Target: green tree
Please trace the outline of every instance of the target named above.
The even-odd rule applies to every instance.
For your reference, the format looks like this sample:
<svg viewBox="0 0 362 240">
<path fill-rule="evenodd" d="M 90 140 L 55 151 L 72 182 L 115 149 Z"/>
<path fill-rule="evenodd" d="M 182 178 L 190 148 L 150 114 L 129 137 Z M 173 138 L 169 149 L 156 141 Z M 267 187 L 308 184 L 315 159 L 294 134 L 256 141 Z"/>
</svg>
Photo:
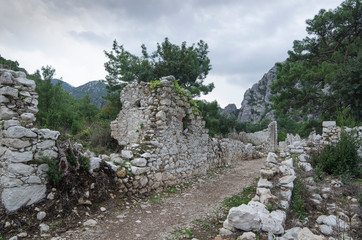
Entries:
<svg viewBox="0 0 362 240">
<path fill-rule="evenodd" d="M 111 92 L 122 89 L 124 85 L 135 80 L 139 82 L 142 81 L 148 82 L 168 75 L 172 75 L 179 80 L 179 84 L 190 91 L 193 96 L 200 96 L 201 93 L 206 94 L 210 92 L 214 87 L 213 83 L 206 85 L 203 82 L 211 69 L 210 60 L 207 56 L 208 52 L 208 46 L 205 42 L 201 40 L 196 45 L 187 46 L 185 41 L 180 46 L 173 44 L 165 37 L 165 41 L 157 45 L 157 50 L 150 54 L 147 51 L 145 45 L 141 45 L 142 51 L 142 56 L 140 57 L 132 54 L 124 49 L 123 45 L 119 45 L 114 39 L 112 50 L 109 52 L 105 51 L 108 60 L 105 64 L 105 68 L 108 73 L 106 80 L 108 84 L 108 88 Z"/>
<path fill-rule="evenodd" d="M 334 10 L 327 11 L 323 9 L 312 19 L 306 21 L 309 36 L 300 41 L 294 41 L 293 50 L 288 52 L 289 56 L 287 60 L 283 63 L 278 64 L 277 81 L 272 85 L 272 89 L 276 94 L 273 98 L 273 107 L 277 110 L 277 114 L 288 113 L 293 109 L 299 112 L 299 116 L 310 114 L 326 118 L 335 117 L 336 110 L 350 107 L 352 113 L 355 119 L 361 119 L 362 113 L 362 105 L 361 101 L 362 89 L 362 59 L 361 55 L 362 49 L 361 33 L 362 29 L 362 8 L 360 0 L 347 0 Z"/>
</svg>

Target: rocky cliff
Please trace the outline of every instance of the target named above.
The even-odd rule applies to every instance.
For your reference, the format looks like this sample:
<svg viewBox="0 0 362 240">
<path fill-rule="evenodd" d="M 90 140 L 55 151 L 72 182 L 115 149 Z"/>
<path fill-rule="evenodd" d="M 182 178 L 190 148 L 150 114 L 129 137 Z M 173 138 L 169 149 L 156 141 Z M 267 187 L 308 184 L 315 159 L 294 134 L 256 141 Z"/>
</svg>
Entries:
<svg viewBox="0 0 362 240">
<path fill-rule="evenodd" d="M 268 119 L 275 120 L 274 114 L 271 108 L 271 95 L 272 97 L 271 89 L 271 85 L 276 79 L 276 66 L 275 66 L 269 70 L 258 83 L 254 84 L 252 87 L 245 92 L 243 100 L 241 104 L 241 108 L 238 117 L 238 122 L 247 122 L 258 123 L 264 119 Z"/>
</svg>

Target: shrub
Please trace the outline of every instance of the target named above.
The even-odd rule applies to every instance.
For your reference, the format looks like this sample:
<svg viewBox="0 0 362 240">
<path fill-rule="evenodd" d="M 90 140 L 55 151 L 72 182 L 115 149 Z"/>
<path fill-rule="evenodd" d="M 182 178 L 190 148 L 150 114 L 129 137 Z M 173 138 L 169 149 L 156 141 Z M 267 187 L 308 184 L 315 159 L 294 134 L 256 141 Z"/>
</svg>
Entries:
<svg viewBox="0 0 362 240">
<path fill-rule="evenodd" d="M 291 208 L 297 217 L 301 220 L 305 219 L 306 216 L 307 218 L 307 213 L 305 207 L 305 200 L 303 199 L 307 199 L 307 196 L 304 195 L 308 192 L 307 191 L 306 187 L 301 177 L 297 177 L 294 182 L 294 186 L 292 196 Z"/>
<path fill-rule="evenodd" d="M 51 186 L 56 188 L 60 185 L 59 184 L 63 177 L 63 175 L 59 173 L 59 160 L 57 159 L 52 159 L 45 157 L 44 157 L 40 160 L 43 162 L 47 164 L 48 164 L 48 169 L 46 172 L 48 179 L 49 182 Z"/>
<path fill-rule="evenodd" d="M 311 162 L 314 167 L 318 167 L 322 169 L 325 173 L 335 175 L 340 175 L 352 177 L 359 175 L 359 163 L 361 162 L 361 158 L 358 155 L 359 141 L 354 137 L 352 135 L 342 131 L 340 141 L 335 145 L 327 145 L 321 152 L 313 153 L 312 155 Z"/>
</svg>

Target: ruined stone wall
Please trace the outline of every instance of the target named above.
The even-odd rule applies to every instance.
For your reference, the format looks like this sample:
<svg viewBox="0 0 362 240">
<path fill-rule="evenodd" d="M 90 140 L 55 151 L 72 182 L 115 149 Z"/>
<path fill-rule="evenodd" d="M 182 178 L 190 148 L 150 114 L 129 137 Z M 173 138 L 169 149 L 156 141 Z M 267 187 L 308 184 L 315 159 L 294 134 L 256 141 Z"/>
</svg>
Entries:
<svg viewBox="0 0 362 240">
<path fill-rule="evenodd" d="M 274 121 L 269 124 L 267 129 L 253 133 L 247 133 L 243 132 L 239 133 L 239 134 L 238 138 L 245 143 L 250 142 L 257 145 L 263 145 L 266 150 L 274 152 L 278 149 L 277 134 L 277 123 L 278 122 Z"/>
<path fill-rule="evenodd" d="M 35 82 L 26 78 L 25 73 L 0 68 L 0 190 L 1 202 L 8 211 L 14 211 L 25 205 L 30 205 L 44 198 L 46 193 L 46 180 L 44 171 L 47 169 L 47 165 L 37 161 L 44 156 L 52 158 L 56 158 L 58 154 L 55 142 L 59 135 L 59 132 L 46 129 L 40 129 L 34 128 L 35 115 L 38 111 L 37 106 L 38 102 L 35 90 Z"/>
<path fill-rule="evenodd" d="M 188 97 L 186 92 L 175 85 L 175 80 L 172 76 L 163 78 L 159 82 L 151 83 L 134 83 L 125 87 L 121 94 L 122 109 L 116 120 L 111 123 L 112 136 L 124 147 L 124 154 L 123 158 L 120 162 L 124 163 L 126 157 L 130 162 L 130 168 L 134 176 L 132 185 L 128 179 L 123 180 L 128 191 L 138 189 L 143 192 L 182 182 L 190 178 L 206 174 L 209 169 L 229 164 L 233 161 L 261 156 L 251 144 L 245 145 L 241 141 L 228 139 L 214 139 L 210 138 L 201 115 L 197 108 L 193 106 L 192 100 Z"/>
</svg>

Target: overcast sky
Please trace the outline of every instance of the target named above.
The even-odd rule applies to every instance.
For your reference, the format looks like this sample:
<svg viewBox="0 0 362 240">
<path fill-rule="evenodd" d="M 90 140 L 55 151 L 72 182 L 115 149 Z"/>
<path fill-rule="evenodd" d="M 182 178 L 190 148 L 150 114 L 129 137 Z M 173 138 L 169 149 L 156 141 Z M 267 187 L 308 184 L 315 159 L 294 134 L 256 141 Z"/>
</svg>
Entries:
<svg viewBox="0 0 362 240">
<path fill-rule="evenodd" d="M 305 20 L 313 17 L 322 9 L 333 9 L 341 4 L 343 0 L 171 0 L 0 0 L 0 55 L 8 59 L 16 60 L 31 73 L 45 65 L 50 65 L 56 69 L 56 76 L 76 87 L 92 80 L 104 79 L 106 75 L 104 64 L 107 60 L 104 54 L 104 50 L 110 51 L 114 38 L 133 54 L 140 55 L 141 51 L 140 45 L 144 43 L 150 52 L 154 50 L 157 42 L 162 43 L 167 36 L 172 43 L 180 44 L 185 40 L 189 45 L 203 39 L 209 46 L 212 69 L 205 82 L 214 82 L 216 87 L 213 92 L 203 98 L 209 101 L 217 100 L 221 107 L 234 102 L 239 109 L 245 90 L 261 79 L 263 75 L 276 63 L 286 59 L 288 50 L 292 49 L 293 40 L 305 38 Z"/>
</svg>

